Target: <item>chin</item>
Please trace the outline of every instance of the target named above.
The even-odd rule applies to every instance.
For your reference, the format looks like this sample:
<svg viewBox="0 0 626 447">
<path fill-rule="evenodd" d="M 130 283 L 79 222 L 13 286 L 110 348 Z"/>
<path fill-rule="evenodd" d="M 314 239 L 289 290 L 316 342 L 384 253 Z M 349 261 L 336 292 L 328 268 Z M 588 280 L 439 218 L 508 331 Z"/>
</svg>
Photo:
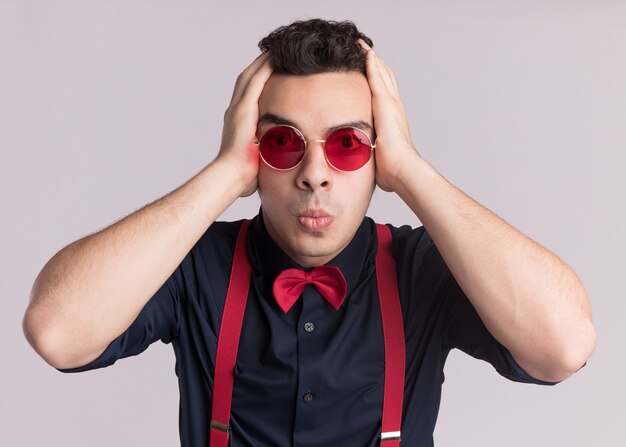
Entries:
<svg viewBox="0 0 626 447">
<path fill-rule="evenodd" d="M 297 238 L 291 246 L 293 249 L 292 254 L 298 257 L 294 260 L 300 259 L 301 262 L 303 258 L 308 258 L 309 262 L 316 259 L 322 261 L 324 264 L 336 256 L 344 249 L 347 244 L 336 238 L 329 238 L 317 237 L 309 233 L 303 237 Z"/>
</svg>

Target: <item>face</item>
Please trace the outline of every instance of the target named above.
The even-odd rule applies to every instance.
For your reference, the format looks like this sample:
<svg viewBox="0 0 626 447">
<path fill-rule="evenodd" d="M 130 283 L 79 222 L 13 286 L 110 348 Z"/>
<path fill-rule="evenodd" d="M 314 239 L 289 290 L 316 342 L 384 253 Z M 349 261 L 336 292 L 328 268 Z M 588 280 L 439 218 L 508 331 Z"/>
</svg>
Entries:
<svg viewBox="0 0 626 447">
<path fill-rule="evenodd" d="M 351 241 L 366 213 L 375 187 L 375 167 L 373 153 L 366 165 L 355 171 L 345 172 L 337 170 L 327 163 L 323 150 L 323 143 L 309 141 L 304 158 L 298 166 L 290 170 L 278 171 L 261 161 L 259 167 L 258 184 L 264 219 L 268 232 L 277 245 L 295 261 L 307 268 L 325 264 L 341 252 Z M 259 99 L 259 123 L 256 136 L 261 137 L 266 130 L 277 124 L 290 124 L 299 129 L 306 140 L 325 140 L 330 129 L 349 124 L 363 128 L 366 134 L 374 141 L 371 101 L 371 92 L 366 78 L 361 72 L 336 72 L 302 76 L 274 74 L 269 78 Z"/>
</svg>

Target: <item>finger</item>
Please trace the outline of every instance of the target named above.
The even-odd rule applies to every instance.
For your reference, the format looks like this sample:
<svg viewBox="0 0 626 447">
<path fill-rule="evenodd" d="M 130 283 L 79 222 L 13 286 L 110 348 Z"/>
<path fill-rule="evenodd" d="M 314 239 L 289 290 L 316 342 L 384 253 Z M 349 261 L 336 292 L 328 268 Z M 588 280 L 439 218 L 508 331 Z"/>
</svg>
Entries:
<svg viewBox="0 0 626 447">
<path fill-rule="evenodd" d="M 252 76 L 242 92 L 240 102 L 248 102 L 246 103 L 257 105 L 261 93 L 267 81 L 273 72 L 273 68 L 269 59 L 266 59 L 264 62 Z"/>
<path fill-rule="evenodd" d="M 373 49 L 369 48 L 365 54 L 366 58 L 366 72 L 369 84 L 373 95 L 380 95 L 385 93 L 387 88 L 386 89 L 385 81 L 383 80 L 381 72 L 376 60 L 377 57 Z"/>
<path fill-rule="evenodd" d="M 240 101 L 242 97 L 247 85 L 254 74 L 258 71 L 261 66 L 266 63 L 270 56 L 270 51 L 266 51 L 260 55 L 248 66 L 241 72 L 237 78 L 235 86 L 231 100 L 231 104 L 233 104 Z"/>
<path fill-rule="evenodd" d="M 252 77 L 268 60 L 270 55 L 270 51 L 266 51 L 255 58 L 255 60 L 249 65 L 238 75 L 233 92 L 231 99 L 231 104 L 240 101 L 243 94 L 249 81 Z"/>
<path fill-rule="evenodd" d="M 386 93 L 395 96 L 399 96 L 399 92 L 397 86 L 393 73 L 371 48 L 361 39 L 356 40 L 366 52 L 366 71 L 368 79 L 372 81 L 372 94 L 381 94 Z"/>
<path fill-rule="evenodd" d="M 364 51 L 365 52 L 366 52 L 372 48 L 362 39 L 360 38 L 356 40 L 358 41 L 357 42 L 361 47 Z"/>
<path fill-rule="evenodd" d="M 399 90 L 396 78 L 394 73 L 392 69 L 385 63 L 379 58 L 378 60 L 379 64 L 383 67 L 387 74 L 386 78 L 390 80 L 392 88 L 392 91 L 396 94 L 394 95 L 399 96 Z"/>
<path fill-rule="evenodd" d="M 390 71 L 390 70 L 382 60 L 376 53 L 375 55 L 375 61 L 385 86 L 388 94 L 395 94 L 395 88 Z"/>
</svg>

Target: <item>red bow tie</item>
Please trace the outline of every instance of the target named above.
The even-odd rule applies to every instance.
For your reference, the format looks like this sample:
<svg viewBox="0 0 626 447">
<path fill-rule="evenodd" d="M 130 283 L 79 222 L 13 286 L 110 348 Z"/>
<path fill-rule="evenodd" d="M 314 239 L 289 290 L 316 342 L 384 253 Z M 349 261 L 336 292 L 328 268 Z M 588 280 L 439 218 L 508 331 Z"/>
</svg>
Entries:
<svg viewBox="0 0 626 447">
<path fill-rule="evenodd" d="M 298 299 L 307 284 L 312 284 L 323 298 L 337 310 L 341 305 L 345 297 L 347 290 L 347 286 L 346 281 L 340 269 L 335 266 L 319 266 L 310 271 L 305 271 L 293 268 L 287 269 L 280 273 L 276 278 L 273 284 L 273 291 L 277 302 L 286 314 Z"/>
</svg>

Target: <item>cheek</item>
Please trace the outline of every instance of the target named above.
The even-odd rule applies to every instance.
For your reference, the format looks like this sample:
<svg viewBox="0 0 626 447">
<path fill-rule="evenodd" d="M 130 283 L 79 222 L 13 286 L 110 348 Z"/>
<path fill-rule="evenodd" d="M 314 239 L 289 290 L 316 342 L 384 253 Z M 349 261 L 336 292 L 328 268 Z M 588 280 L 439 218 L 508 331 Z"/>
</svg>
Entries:
<svg viewBox="0 0 626 447">
<path fill-rule="evenodd" d="M 285 202 L 284 197 L 285 190 L 287 192 L 286 184 L 287 178 L 274 170 L 264 165 L 260 165 L 257 178 L 258 182 L 258 192 L 262 203 L 267 207 Z"/>
<path fill-rule="evenodd" d="M 342 194 L 344 202 L 348 204 L 349 207 L 355 210 L 360 210 L 369 206 L 375 186 L 375 181 L 373 171 L 371 172 L 364 171 L 359 178 L 353 178 L 341 185 L 341 187 L 345 193 Z"/>
<path fill-rule="evenodd" d="M 361 172 L 359 172 L 360 177 L 353 184 L 358 185 L 359 195 L 371 195 L 373 192 L 376 185 L 375 174 L 375 165 L 372 158 L 365 167 L 363 167 Z"/>
<path fill-rule="evenodd" d="M 261 159 L 257 176 L 259 195 L 261 195 L 263 191 L 270 191 L 274 189 L 273 184 L 273 180 L 272 171 Z"/>
<path fill-rule="evenodd" d="M 371 200 L 376 186 L 374 165 L 372 164 L 368 169 L 365 174 L 363 181 L 360 183 L 360 187 L 357 195 L 361 200 L 361 205 L 367 209 Z"/>
</svg>

